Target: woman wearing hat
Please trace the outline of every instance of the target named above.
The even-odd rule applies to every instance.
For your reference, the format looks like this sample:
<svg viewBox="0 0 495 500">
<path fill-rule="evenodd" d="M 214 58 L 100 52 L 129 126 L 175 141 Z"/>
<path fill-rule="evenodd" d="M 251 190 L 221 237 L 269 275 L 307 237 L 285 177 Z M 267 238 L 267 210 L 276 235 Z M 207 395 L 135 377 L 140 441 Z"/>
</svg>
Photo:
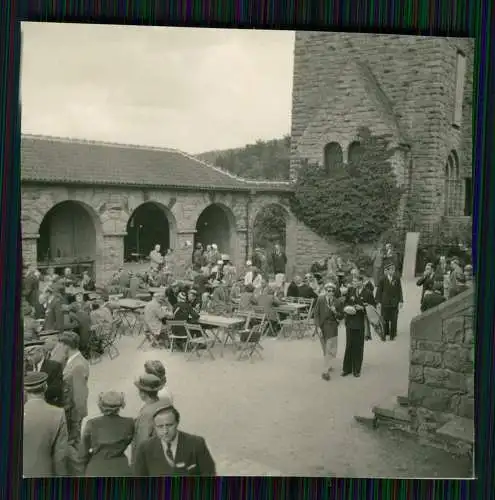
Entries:
<svg viewBox="0 0 495 500">
<path fill-rule="evenodd" d="M 165 387 L 167 382 L 166 370 L 163 364 L 158 360 L 149 360 L 145 362 L 144 367 L 145 373 L 148 374 L 153 375 L 159 378 L 163 386 L 163 387 L 158 393 L 159 399 L 164 400 L 170 401 L 171 404 L 173 404 L 173 398 L 169 390 Z"/>
<path fill-rule="evenodd" d="M 132 442 L 134 434 L 134 419 L 127 417 L 121 417 L 118 412 L 125 407 L 125 401 L 123 393 L 109 391 L 98 395 L 98 406 L 102 415 L 87 421 L 83 432 L 80 450 L 82 464 L 85 470 L 85 477 L 128 477 L 132 475 L 128 460 L 124 452 Z"/>
<path fill-rule="evenodd" d="M 144 373 L 133 383 L 138 390 L 139 396 L 144 403 L 135 422 L 134 433 L 134 439 L 132 440 L 131 455 L 131 464 L 134 464 L 137 449 L 141 443 L 145 441 L 154 435 L 153 414 L 157 408 L 168 405 L 172 406 L 170 399 L 165 396 L 161 398 L 159 393 L 165 385 L 164 381 L 157 376 L 152 374 Z"/>
</svg>

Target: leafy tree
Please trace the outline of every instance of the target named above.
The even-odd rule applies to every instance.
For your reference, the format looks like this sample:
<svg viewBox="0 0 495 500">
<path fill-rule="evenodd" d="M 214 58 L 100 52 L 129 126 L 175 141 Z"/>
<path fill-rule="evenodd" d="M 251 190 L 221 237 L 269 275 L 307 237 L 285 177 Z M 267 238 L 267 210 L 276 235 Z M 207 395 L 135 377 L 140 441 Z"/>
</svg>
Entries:
<svg viewBox="0 0 495 500">
<path fill-rule="evenodd" d="M 257 216 L 254 226 L 253 237 L 253 241 L 254 247 L 259 246 L 266 249 L 272 248 L 275 243 L 280 243 L 282 247 L 285 247 L 286 237 L 286 219 L 284 210 L 280 207 L 276 205 L 269 205 L 262 210 Z"/>
<path fill-rule="evenodd" d="M 323 166 L 305 161 L 299 171 L 291 208 L 298 217 L 317 233 L 325 238 L 333 237 L 340 241 L 354 244 L 376 242 L 387 229 L 395 225 L 402 191 L 397 185 L 395 175 L 390 160 L 395 151 L 389 148 L 389 138 L 385 136 L 373 136 L 363 129 L 359 136 L 360 147 L 353 156 L 353 160 L 347 166 L 339 166 L 329 170 Z"/>
</svg>

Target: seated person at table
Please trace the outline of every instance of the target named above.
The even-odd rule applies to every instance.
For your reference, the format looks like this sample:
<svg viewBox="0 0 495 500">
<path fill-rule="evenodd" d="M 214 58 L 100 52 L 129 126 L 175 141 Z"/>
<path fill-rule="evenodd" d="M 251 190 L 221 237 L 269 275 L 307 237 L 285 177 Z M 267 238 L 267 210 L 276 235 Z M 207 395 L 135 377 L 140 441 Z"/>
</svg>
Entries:
<svg viewBox="0 0 495 500">
<path fill-rule="evenodd" d="M 211 298 L 210 293 L 206 291 L 202 294 L 201 299 L 201 311 L 207 312 L 211 312 Z"/>
<path fill-rule="evenodd" d="M 197 290 L 199 295 L 201 295 L 207 291 L 208 280 L 208 276 L 204 272 L 200 272 L 194 277 L 193 282 L 193 287 Z"/>
<path fill-rule="evenodd" d="M 146 305 L 144 309 L 144 322 L 148 331 L 154 338 L 156 342 L 161 343 L 165 342 L 167 339 L 165 328 L 165 320 L 172 315 L 172 309 L 167 299 L 166 295 L 162 291 L 154 294 L 152 299 Z"/>
<path fill-rule="evenodd" d="M 179 292 L 179 282 L 175 281 L 176 282 L 173 282 L 171 286 L 166 289 L 165 293 L 168 301 L 173 308 L 175 308 L 177 304 L 178 300 L 177 301 L 177 296 Z"/>
<path fill-rule="evenodd" d="M 90 276 L 88 271 L 84 271 L 82 277 L 81 283 L 81 287 L 86 291 L 95 291 L 95 284 L 94 280 Z"/>
<path fill-rule="evenodd" d="M 299 288 L 302 283 L 300 276 L 295 276 L 294 278 L 289 284 L 287 291 L 287 297 L 296 298 L 300 297 L 299 296 Z"/>
<path fill-rule="evenodd" d="M 198 322 L 200 315 L 191 305 L 187 300 L 186 294 L 180 291 L 177 297 L 178 301 L 175 307 L 174 312 L 174 320 L 179 321 L 184 321 L 188 323 L 194 324 Z M 181 335 L 185 336 L 186 332 L 184 327 L 174 327 L 173 333 L 177 335 Z M 178 343 L 178 347 L 184 347 L 186 342 Z"/>
<path fill-rule="evenodd" d="M 64 330 L 64 313 L 62 307 L 62 301 L 60 296 L 54 293 L 53 286 L 51 285 L 45 289 L 46 310 L 43 328 L 45 331 L 54 330 L 62 333 Z"/>
<path fill-rule="evenodd" d="M 230 298 L 232 302 L 235 302 L 240 299 L 241 294 L 244 289 L 244 279 L 238 279 L 238 280 L 234 282 L 231 288 L 230 294 Z"/>
<path fill-rule="evenodd" d="M 223 270 L 224 276 L 224 280 L 227 286 L 230 287 L 235 283 L 236 279 L 236 274 L 237 274 L 235 266 L 232 264 L 230 260 L 226 260 L 224 264 Z"/>
<path fill-rule="evenodd" d="M 274 308 L 282 304 L 280 300 L 276 299 L 274 295 L 274 291 L 272 287 L 266 287 L 263 293 L 255 299 L 257 306 L 262 309 L 266 316 L 266 319 L 269 321 L 274 332 L 278 332 L 280 330 L 280 326 L 277 313 Z"/>
<path fill-rule="evenodd" d="M 308 274 L 305 277 L 304 282 L 299 286 L 298 290 L 298 294 L 299 298 L 314 299 L 316 299 L 318 296 L 314 289 L 312 288 L 310 283 L 312 279 L 312 275 Z"/>
<path fill-rule="evenodd" d="M 196 312 L 200 312 L 202 307 L 202 300 L 200 295 L 199 295 L 197 290 L 193 288 L 191 288 L 188 293 L 187 298 L 188 301 Z"/>
<path fill-rule="evenodd" d="M 165 287 L 169 284 L 170 276 L 171 276 L 170 272 L 166 269 L 162 269 L 157 275 L 155 279 L 155 283 L 157 287 Z"/>
<path fill-rule="evenodd" d="M 221 281 L 215 281 L 213 291 L 211 295 L 211 312 L 214 314 L 221 315 L 226 313 L 228 296 L 224 283 Z"/>
<path fill-rule="evenodd" d="M 239 311 L 252 311 L 253 307 L 256 303 L 254 296 L 254 287 L 250 284 L 245 286 L 243 291 L 240 294 L 238 308 Z"/>
</svg>

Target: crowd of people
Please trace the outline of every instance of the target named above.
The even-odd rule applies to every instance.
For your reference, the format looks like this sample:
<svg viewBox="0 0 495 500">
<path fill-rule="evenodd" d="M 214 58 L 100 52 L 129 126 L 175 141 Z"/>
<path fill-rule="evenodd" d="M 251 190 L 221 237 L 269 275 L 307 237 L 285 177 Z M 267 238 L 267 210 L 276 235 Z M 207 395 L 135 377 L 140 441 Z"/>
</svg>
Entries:
<svg viewBox="0 0 495 500">
<path fill-rule="evenodd" d="M 277 307 L 289 299 L 312 299 L 311 316 L 322 347 L 324 363 L 322 379 L 328 381 L 335 369 L 339 325 L 343 321 L 346 331 L 346 343 L 341 375 L 361 377 L 365 340 L 370 339 L 373 329 L 383 341 L 396 339 L 398 315 L 404 300 L 395 254 L 390 244 L 386 245 L 379 269 L 375 268 L 371 277 L 354 264 L 335 255 L 314 263 L 305 275 L 286 279 L 287 258 L 279 244 L 268 254 L 258 247 L 242 268 L 236 268 L 229 255 L 220 253 L 216 244 L 205 246 L 198 244 L 193 251 L 190 265 L 184 276 L 175 276 L 172 251 L 163 258 L 159 244 L 151 251 L 149 270 L 135 274 L 122 267 L 104 287 L 97 287 L 93 278 L 86 271 L 77 279 L 68 267 L 60 277 L 51 269 L 42 277 L 33 266 L 24 269 L 22 306 L 25 350 L 24 475 L 28 477 L 67 475 L 85 475 L 146 476 L 178 474 L 211 475 L 215 473 L 215 465 L 203 438 L 178 431 L 180 416 L 167 392 L 165 367 L 157 360 L 146 363 L 144 373 L 136 379 L 135 385 L 143 402 L 143 407 L 135 419 L 120 417 L 119 412 L 125 404 L 122 394 L 114 392 L 100 394 L 97 399 L 102 416 L 89 420 L 82 431 L 82 421 L 87 415 L 88 386 L 91 350 L 99 347 L 90 343 L 92 326 L 112 327 L 119 304 L 111 297 L 115 294 L 132 298 L 148 295 L 143 316 L 145 331 L 155 347 L 169 346 L 167 321 L 171 319 L 195 324 L 203 312 L 226 316 L 242 311 L 262 309 L 270 326 L 268 334 L 277 335 L 285 316 L 277 312 Z M 422 287 L 421 311 L 425 311 L 461 292 L 472 284 L 472 267 L 463 267 L 457 258 L 449 262 L 442 255 L 436 266 L 429 262 L 417 285 Z M 187 449 L 194 451 L 196 464 L 187 464 Z M 131 450 L 130 463 L 124 453 L 129 446 Z M 53 331 L 57 335 L 43 335 L 43 331 Z M 150 287 L 160 288 L 153 294 L 149 294 Z"/>
</svg>

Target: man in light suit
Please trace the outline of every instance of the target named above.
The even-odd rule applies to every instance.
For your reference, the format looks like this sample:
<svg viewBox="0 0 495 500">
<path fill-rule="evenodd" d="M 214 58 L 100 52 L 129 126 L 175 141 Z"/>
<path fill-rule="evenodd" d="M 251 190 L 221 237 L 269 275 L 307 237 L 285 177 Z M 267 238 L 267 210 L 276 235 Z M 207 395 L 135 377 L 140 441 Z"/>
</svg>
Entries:
<svg viewBox="0 0 495 500">
<path fill-rule="evenodd" d="M 26 400 L 24 406 L 23 445 L 23 476 L 27 478 L 52 477 L 68 476 L 67 461 L 68 438 L 65 414 L 63 410 L 48 404 L 45 400 L 45 393 L 47 386 L 47 375 L 43 372 L 27 372 L 24 379 L 24 388 Z"/>
<path fill-rule="evenodd" d="M 44 330 L 54 330 L 62 333 L 64 330 L 64 315 L 62 307 L 62 299 L 59 294 L 56 294 L 53 286 L 49 285 L 45 290 L 46 304 L 46 309 L 44 327 L 43 325 Z"/>
<path fill-rule="evenodd" d="M 180 422 L 180 414 L 175 407 L 165 405 L 156 409 L 153 416 L 156 435 L 141 443 L 138 448 L 134 465 L 134 472 L 137 477 L 188 476 L 216 476 L 216 471 L 215 463 L 206 444 L 204 438 L 177 430 Z"/>
<path fill-rule="evenodd" d="M 70 449 L 70 461 L 73 475 L 77 475 L 81 473 L 80 466 L 78 459 L 79 455 L 79 446 L 81 438 L 81 432 L 82 420 L 87 416 L 88 412 L 87 406 L 88 394 L 89 363 L 83 356 L 79 350 L 79 336 L 73 332 L 66 332 L 59 336 L 59 343 L 65 351 L 65 355 L 67 360 L 63 372 L 63 398 L 67 421 Z"/>
</svg>

